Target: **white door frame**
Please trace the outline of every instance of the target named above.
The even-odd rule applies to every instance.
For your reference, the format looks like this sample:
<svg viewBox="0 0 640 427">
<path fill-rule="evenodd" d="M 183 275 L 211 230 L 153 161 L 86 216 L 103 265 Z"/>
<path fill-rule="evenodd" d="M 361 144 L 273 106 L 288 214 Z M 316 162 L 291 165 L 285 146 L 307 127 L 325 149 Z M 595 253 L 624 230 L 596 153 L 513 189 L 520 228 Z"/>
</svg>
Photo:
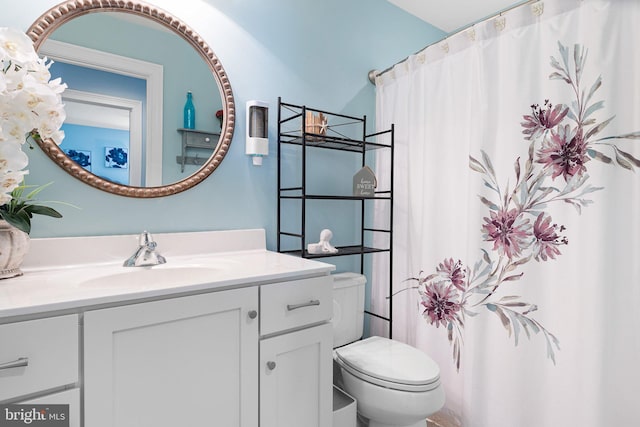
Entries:
<svg viewBox="0 0 640 427">
<path fill-rule="evenodd" d="M 113 110 L 125 110 L 129 116 L 126 124 L 116 123 L 106 114 L 94 114 L 88 109 L 88 115 L 72 115 L 68 110 L 66 122 L 70 124 L 125 130 L 129 131 L 129 146 L 128 150 L 129 160 L 129 185 L 136 186 L 142 186 L 142 105 L 141 101 L 70 89 L 66 89 L 62 96 L 64 103 L 68 106 L 70 102 L 88 106 L 96 106 Z M 145 181 L 145 186 L 149 185 Z"/>
<path fill-rule="evenodd" d="M 39 51 L 41 55 L 57 61 L 138 78 L 146 80 L 146 105 L 147 109 L 146 126 L 146 166 L 145 183 L 146 187 L 162 185 L 163 100 L 163 66 L 161 65 L 109 53 L 71 44 L 48 39 L 41 46 Z"/>
</svg>

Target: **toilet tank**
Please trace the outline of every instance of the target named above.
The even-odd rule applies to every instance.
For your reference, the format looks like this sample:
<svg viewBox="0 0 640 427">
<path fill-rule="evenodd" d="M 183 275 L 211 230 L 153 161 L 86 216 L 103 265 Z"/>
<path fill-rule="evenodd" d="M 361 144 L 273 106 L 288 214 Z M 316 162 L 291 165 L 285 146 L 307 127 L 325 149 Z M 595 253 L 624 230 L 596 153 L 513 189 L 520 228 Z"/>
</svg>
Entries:
<svg viewBox="0 0 640 427">
<path fill-rule="evenodd" d="M 332 319 L 334 340 L 333 347 L 335 348 L 358 340 L 363 336 L 364 314 L 364 304 L 366 277 L 362 274 L 350 273 L 342 273 L 331 275 L 334 279 L 333 296 L 333 317 Z"/>
</svg>

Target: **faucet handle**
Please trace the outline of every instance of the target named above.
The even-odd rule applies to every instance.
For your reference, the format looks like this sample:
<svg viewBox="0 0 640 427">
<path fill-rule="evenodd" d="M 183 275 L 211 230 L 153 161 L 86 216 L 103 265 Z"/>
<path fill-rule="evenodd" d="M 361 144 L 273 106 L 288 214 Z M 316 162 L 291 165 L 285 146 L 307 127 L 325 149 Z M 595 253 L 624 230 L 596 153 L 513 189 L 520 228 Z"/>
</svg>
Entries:
<svg viewBox="0 0 640 427">
<path fill-rule="evenodd" d="M 140 246 L 145 248 L 151 253 L 148 255 L 152 256 L 153 260 L 152 265 L 161 264 L 167 263 L 165 257 L 156 252 L 157 244 L 150 233 L 146 230 L 141 233 L 140 238 Z"/>
<path fill-rule="evenodd" d="M 151 235 L 148 231 L 145 230 L 140 234 L 139 239 L 139 245 L 142 246 L 149 246 L 152 242 L 155 246 L 155 243 Z"/>
<path fill-rule="evenodd" d="M 139 236 L 139 246 L 135 253 L 125 261 L 123 265 L 126 267 L 139 266 L 151 266 L 166 263 L 166 259 L 161 255 L 156 252 L 157 243 L 153 239 L 150 233 L 145 230 Z"/>
</svg>

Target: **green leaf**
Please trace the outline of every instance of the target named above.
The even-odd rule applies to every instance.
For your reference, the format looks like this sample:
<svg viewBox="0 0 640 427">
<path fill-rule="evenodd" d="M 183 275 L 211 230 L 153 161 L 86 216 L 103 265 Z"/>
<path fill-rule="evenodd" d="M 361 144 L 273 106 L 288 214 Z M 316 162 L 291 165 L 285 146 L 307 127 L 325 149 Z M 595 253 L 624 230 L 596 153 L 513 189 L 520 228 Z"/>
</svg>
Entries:
<svg viewBox="0 0 640 427">
<path fill-rule="evenodd" d="M 600 152 L 593 149 L 587 149 L 587 154 L 592 158 L 600 161 L 604 163 L 608 164 L 612 163 L 612 159 L 609 157 Z"/>
<path fill-rule="evenodd" d="M 576 77 L 579 82 L 586 61 L 588 51 L 580 44 L 574 44 L 574 60 L 576 71 Z"/>
<path fill-rule="evenodd" d="M 591 193 L 597 191 L 599 191 L 604 189 L 604 187 L 597 187 L 589 185 L 583 189 L 580 193 L 580 195 L 583 195 Z"/>
<path fill-rule="evenodd" d="M 486 263 L 490 265 L 492 264 L 492 262 L 489 255 L 487 251 L 483 249 L 480 250 L 483 252 L 483 258 Z"/>
<path fill-rule="evenodd" d="M 498 316 L 500 319 L 503 325 L 508 332 L 509 337 L 511 337 L 512 331 L 511 323 L 509 319 L 505 314 L 502 309 L 498 306 L 495 306 L 495 310 L 493 310 Z"/>
<path fill-rule="evenodd" d="M 590 102 L 589 101 L 595 92 L 600 88 L 602 83 L 602 79 L 601 76 L 599 76 L 594 83 L 591 88 L 587 97 L 586 102 Z"/>
<path fill-rule="evenodd" d="M 540 187 L 541 190 L 543 190 L 541 194 L 530 202 L 530 206 L 535 206 L 539 204 L 540 203 L 544 203 L 543 200 L 550 194 L 555 191 L 557 191 L 558 190 L 553 187 Z"/>
<path fill-rule="evenodd" d="M 493 185 L 490 183 L 485 179 L 486 180 L 483 180 L 485 186 L 492 190 L 493 191 L 499 194 L 499 192 L 497 188 Z"/>
<path fill-rule="evenodd" d="M 558 46 L 561 57 L 564 64 L 564 68 L 568 73 L 569 68 L 568 61 L 568 48 L 563 45 L 559 42 L 558 41 Z"/>
<path fill-rule="evenodd" d="M 518 274 L 510 276 L 507 277 L 502 280 L 503 282 L 510 281 L 515 281 L 520 279 L 524 274 L 525 273 L 521 273 L 519 274 Z"/>
<path fill-rule="evenodd" d="M 623 157 L 619 155 L 617 151 L 616 152 L 616 162 L 622 167 L 629 170 L 633 171 L 633 165 Z"/>
<path fill-rule="evenodd" d="M 25 189 L 30 188 L 35 188 L 26 195 L 23 199 L 30 200 L 34 199 L 41 191 L 53 184 L 50 182 L 48 183 L 40 186 L 32 185 L 23 185 L 24 190 Z"/>
<path fill-rule="evenodd" d="M 517 347 L 519 341 L 520 325 L 518 321 L 518 317 L 517 317 L 515 312 L 510 311 L 506 311 L 509 316 L 514 330 L 514 343 Z"/>
<path fill-rule="evenodd" d="M 37 214 L 51 217 L 56 218 L 62 218 L 62 215 L 56 210 L 52 208 L 46 206 L 38 205 L 28 205 L 28 210 L 33 214 Z"/>
<path fill-rule="evenodd" d="M 564 71 L 564 70 L 557 60 L 552 56 L 551 59 L 550 63 L 552 67 L 560 71 Z"/>
<path fill-rule="evenodd" d="M 530 255 L 526 257 L 516 261 L 511 264 L 514 266 L 519 266 L 524 264 L 530 261 L 532 255 Z"/>
<path fill-rule="evenodd" d="M 2 218 L 8 223 L 14 227 L 28 234 L 30 233 L 31 227 L 30 221 L 28 216 L 18 214 L 16 215 L 8 213 L 4 211 L 1 214 Z"/>
<path fill-rule="evenodd" d="M 567 77 L 557 72 L 553 72 L 553 73 L 549 75 L 549 79 L 552 80 L 562 80 L 566 82 L 567 83 L 571 83 L 571 80 Z"/>
<path fill-rule="evenodd" d="M 471 156 L 469 156 L 469 165 L 471 169 L 477 172 L 486 174 L 487 172 L 480 162 Z"/>
<path fill-rule="evenodd" d="M 520 298 L 520 296 L 505 296 L 500 299 L 500 303 L 503 303 L 505 301 L 511 301 Z"/>
<path fill-rule="evenodd" d="M 527 160 L 525 164 L 525 171 L 526 179 L 528 179 L 531 174 L 533 169 L 533 165 L 534 153 L 535 144 L 536 143 L 532 142 L 529 147 L 528 152 L 528 156 Z"/>
<path fill-rule="evenodd" d="M 495 181 L 495 172 L 490 158 L 484 150 L 481 150 L 482 156 L 485 163 L 487 169 L 490 174 L 494 179 Z"/>
<path fill-rule="evenodd" d="M 504 306 L 509 307 L 525 307 L 529 305 L 527 303 L 519 301 L 511 301 L 503 303 Z"/>
<path fill-rule="evenodd" d="M 498 206 L 489 200 L 482 196 L 479 196 L 479 197 L 483 204 L 490 208 L 492 210 L 496 211 L 498 210 Z"/>
<path fill-rule="evenodd" d="M 640 131 L 636 131 L 638 132 L 634 132 L 626 134 L 615 136 L 605 137 L 597 140 L 597 141 L 601 141 L 611 139 L 640 139 Z"/>
<path fill-rule="evenodd" d="M 581 205 L 573 200 L 574 199 L 564 199 L 565 203 L 572 204 L 577 211 L 580 216 L 581 212 Z"/>
<path fill-rule="evenodd" d="M 629 153 L 626 152 L 621 150 L 615 146 L 614 147 L 616 154 L 619 154 L 635 165 L 635 167 L 636 167 L 640 168 L 640 160 L 635 157 Z"/>
<path fill-rule="evenodd" d="M 592 136 L 598 133 L 608 125 L 615 117 L 616 116 L 612 116 L 612 117 L 597 125 L 590 129 L 588 133 L 585 135 L 584 139 L 587 140 Z"/>
<path fill-rule="evenodd" d="M 583 117 L 583 119 L 585 119 L 591 115 L 591 114 L 600 109 L 604 108 L 604 101 L 598 101 L 587 108 Z"/>
</svg>

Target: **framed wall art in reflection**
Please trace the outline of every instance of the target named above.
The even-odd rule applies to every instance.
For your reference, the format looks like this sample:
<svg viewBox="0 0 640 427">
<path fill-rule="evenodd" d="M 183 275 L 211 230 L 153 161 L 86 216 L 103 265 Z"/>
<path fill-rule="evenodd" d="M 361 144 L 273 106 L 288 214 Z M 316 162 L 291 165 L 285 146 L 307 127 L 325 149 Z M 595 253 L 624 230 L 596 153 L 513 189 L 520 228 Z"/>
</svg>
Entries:
<svg viewBox="0 0 640 427">
<path fill-rule="evenodd" d="M 91 152 L 89 151 L 75 149 L 71 148 L 64 150 L 68 157 L 86 170 L 91 171 Z"/>
<path fill-rule="evenodd" d="M 105 167 L 113 168 L 126 169 L 128 168 L 128 151 L 126 148 L 116 147 L 105 147 Z"/>
</svg>

